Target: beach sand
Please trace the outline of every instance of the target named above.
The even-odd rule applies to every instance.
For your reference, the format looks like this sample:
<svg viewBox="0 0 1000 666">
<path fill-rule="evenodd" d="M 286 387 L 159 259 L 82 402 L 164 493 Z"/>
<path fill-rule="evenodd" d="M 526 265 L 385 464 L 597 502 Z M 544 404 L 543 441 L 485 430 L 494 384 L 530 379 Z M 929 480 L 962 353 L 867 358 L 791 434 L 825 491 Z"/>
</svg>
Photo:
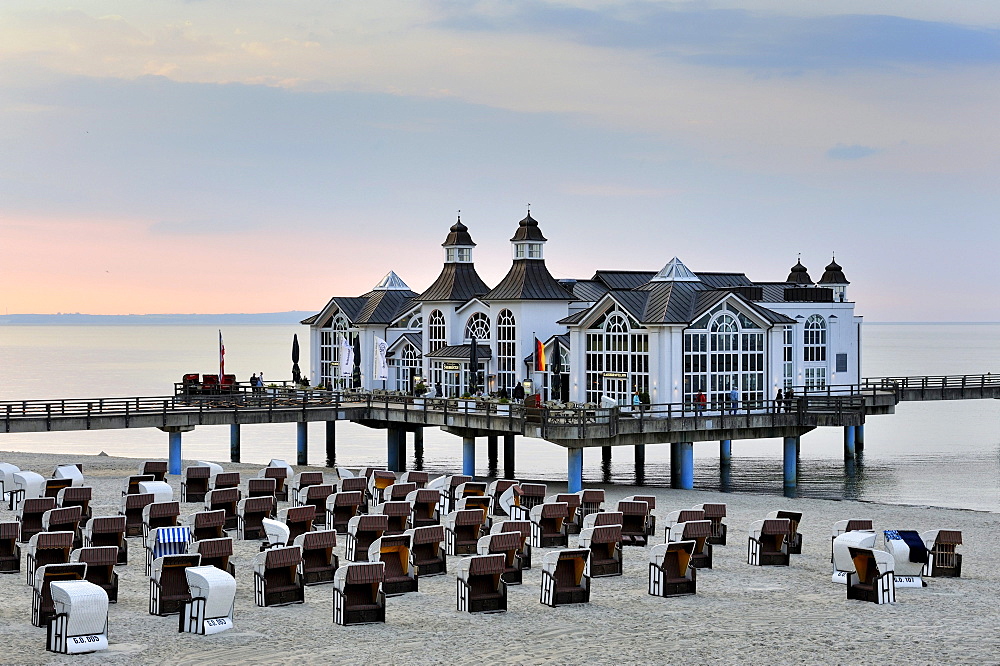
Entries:
<svg viewBox="0 0 1000 666">
<path fill-rule="evenodd" d="M 623 576 L 592 580 L 591 604 L 550 608 L 539 603 L 541 549 L 535 549 L 532 569 L 524 572 L 524 585 L 508 587 L 508 613 L 475 615 L 455 611 L 457 558 L 449 558 L 449 574 L 420 579 L 420 592 L 387 599 L 386 624 L 340 627 L 332 622 L 332 584 L 306 587 L 304 604 L 265 608 L 255 607 L 250 562 L 259 549 L 259 541 L 234 541 L 238 590 L 233 630 L 209 637 L 177 633 L 178 616 L 158 617 L 148 615 L 148 589 L 141 538 L 129 538 L 129 564 L 119 568 L 119 602 L 110 606 L 108 652 L 71 657 L 45 652 L 45 630 L 31 625 L 31 591 L 24 583 L 24 554 L 21 573 L 0 576 L 0 663 L 153 664 L 330 662 L 340 664 L 431 664 L 810 663 L 962 662 L 997 663 L 1000 655 L 1000 515 L 959 510 L 709 492 L 606 486 L 608 510 L 625 495 L 656 494 L 658 530 L 651 543 L 662 543 L 665 514 L 703 502 L 724 502 L 728 507 L 729 545 L 715 547 L 713 570 L 698 570 L 698 595 L 666 599 L 647 595 L 648 548 L 626 547 Z M 924 589 L 897 589 L 897 604 L 881 605 L 847 600 L 845 586 L 830 582 L 830 529 L 835 520 L 871 517 L 877 529 L 960 529 L 964 534 L 962 579 L 928 578 Z M 94 487 L 94 515 L 117 514 L 123 478 L 138 471 L 139 460 L 100 456 L 67 456 L 0 452 L 0 460 L 48 476 L 57 463 L 83 463 L 86 482 Z M 790 567 L 751 567 L 746 560 L 748 525 L 776 508 L 802 511 L 803 555 L 793 556 Z M 258 472 L 260 465 L 221 463 L 229 471 L 241 471 L 244 481 Z M 168 477 L 178 499 L 181 495 L 179 477 Z M 196 504 L 182 504 L 182 516 L 200 509 Z M 566 490 L 564 486 L 549 482 L 549 494 Z M 4 503 L 0 520 L 14 519 Z M 343 537 L 336 551 L 345 564 Z"/>
</svg>

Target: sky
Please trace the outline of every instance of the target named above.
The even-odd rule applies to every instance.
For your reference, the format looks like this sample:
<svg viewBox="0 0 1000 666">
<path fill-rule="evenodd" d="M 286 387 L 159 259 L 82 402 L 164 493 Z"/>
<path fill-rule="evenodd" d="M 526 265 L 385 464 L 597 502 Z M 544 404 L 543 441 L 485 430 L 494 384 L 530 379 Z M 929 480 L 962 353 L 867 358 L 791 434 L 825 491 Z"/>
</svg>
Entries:
<svg viewBox="0 0 1000 666">
<path fill-rule="evenodd" d="M 114 314 L 318 311 L 332 295 L 361 295 L 392 269 L 416 292 L 425 289 L 441 269 L 443 240 L 459 212 L 477 243 L 476 269 L 495 285 L 511 266 L 510 238 L 529 205 L 547 238 L 546 263 L 556 277 L 587 279 L 598 269 L 658 270 L 676 255 L 694 271 L 737 271 L 759 281 L 782 281 L 799 256 L 816 280 L 833 255 L 845 269 L 857 313 L 872 321 L 1000 321 L 1000 224 L 1000 4 L 994 0 L 697 0 L 693 1 L 531 0 L 185 0 L 4 0 L 0 7 L 0 268 L 4 312 Z"/>
</svg>

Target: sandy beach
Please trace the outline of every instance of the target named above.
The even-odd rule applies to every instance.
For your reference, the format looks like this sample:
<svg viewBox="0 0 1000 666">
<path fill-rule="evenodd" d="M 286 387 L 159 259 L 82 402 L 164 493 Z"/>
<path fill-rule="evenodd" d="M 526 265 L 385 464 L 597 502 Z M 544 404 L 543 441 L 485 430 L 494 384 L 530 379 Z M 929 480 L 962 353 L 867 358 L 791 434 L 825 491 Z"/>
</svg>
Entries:
<svg viewBox="0 0 1000 666">
<path fill-rule="evenodd" d="M 130 564 L 119 568 L 119 602 L 110 606 L 108 652 L 67 658 L 44 651 L 45 630 L 31 625 L 31 592 L 24 582 L 24 554 L 21 573 L 0 576 L 0 661 L 7 663 L 107 663 L 120 664 L 269 663 L 308 662 L 422 664 L 732 663 L 963 662 L 993 663 L 1000 660 L 1000 516 L 982 512 L 768 496 L 607 486 L 607 507 L 636 492 L 657 495 L 658 533 L 651 543 L 663 542 L 663 518 L 669 511 L 708 501 L 728 504 L 729 545 L 715 547 L 714 569 L 698 571 L 698 595 L 667 599 L 647 595 L 648 548 L 626 547 L 623 577 L 593 579 L 591 604 L 550 608 L 539 603 L 541 549 L 534 555 L 535 568 L 524 572 L 524 585 L 509 587 L 507 614 L 472 615 L 455 611 L 455 559 L 449 558 L 449 574 L 421 579 L 420 592 L 387 599 L 386 624 L 346 627 L 332 624 L 332 585 L 307 586 L 305 604 L 266 608 L 254 606 L 251 561 L 259 546 L 259 541 L 234 541 L 238 588 L 234 630 L 208 637 L 177 633 L 177 616 L 157 617 L 148 615 L 148 579 L 144 576 L 141 538 L 129 538 Z M 897 604 L 886 606 L 847 600 L 844 586 L 830 583 L 829 532 L 833 522 L 848 518 L 872 518 L 877 529 L 960 529 L 964 534 L 962 579 L 929 578 L 926 589 L 897 589 Z M 0 459 L 48 476 L 57 463 L 82 462 L 87 483 L 94 487 L 94 515 L 117 514 L 123 478 L 137 471 L 139 460 L 101 456 L 68 456 L 3 452 Z M 803 552 L 787 567 L 751 567 L 746 562 L 746 527 L 773 509 L 802 511 Z M 257 474 L 260 465 L 222 463 L 228 471 L 240 471 L 244 479 Z M 200 509 L 197 504 L 182 504 L 182 516 Z M 179 477 L 168 477 L 178 499 L 180 495 Z M 4 504 L 0 520 L 14 520 Z M 549 482 L 550 494 L 566 488 Z M 345 563 L 342 538 L 336 551 Z"/>
</svg>

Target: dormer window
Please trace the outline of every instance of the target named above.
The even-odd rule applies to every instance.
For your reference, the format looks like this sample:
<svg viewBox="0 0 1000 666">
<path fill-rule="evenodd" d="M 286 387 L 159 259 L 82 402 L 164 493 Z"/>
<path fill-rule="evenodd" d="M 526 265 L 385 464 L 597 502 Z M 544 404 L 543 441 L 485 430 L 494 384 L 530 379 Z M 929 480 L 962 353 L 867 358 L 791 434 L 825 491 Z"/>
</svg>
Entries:
<svg viewBox="0 0 1000 666">
<path fill-rule="evenodd" d="M 446 256 L 445 263 L 454 263 L 458 262 L 471 263 L 472 259 L 472 249 L 467 247 L 445 247 Z"/>
<path fill-rule="evenodd" d="M 515 243 L 514 248 L 515 251 L 514 256 L 515 259 L 542 259 L 542 243 Z"/>
</svg>

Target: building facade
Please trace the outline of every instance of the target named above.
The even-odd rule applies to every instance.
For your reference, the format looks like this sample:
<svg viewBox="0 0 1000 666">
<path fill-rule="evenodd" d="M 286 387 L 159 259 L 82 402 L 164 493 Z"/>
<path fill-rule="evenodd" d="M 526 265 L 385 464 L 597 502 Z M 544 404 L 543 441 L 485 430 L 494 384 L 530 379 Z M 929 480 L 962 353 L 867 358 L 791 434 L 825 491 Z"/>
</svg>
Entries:
<svg viewBox="0 0 1000 666">
<path fill-rule="evenodd" d="M 596 271 L 590 279 L 556 280 L 545 266 L 546 239 L 530 213 L 519 224 L 511 240 L 512 264 L 506 276 L 492 289 L 478 276 L 473 259 L 475 242 L 459 218 L 444 241 L 444 264 L 438 277 L 423 293 L 414 292 L 392 271 L 369 292 L 359 297 L 333 297 L 319 313 L 302 322 L 310 327 L 312 377 L 332 388 L 390 389 L 411 392 L 418 380 L 452 398 L 480 388 L 490 393 L 510 394 L 516 385 L 530 379 L 529 388 L 547 399 L 600 404 L 628 404 L 637 396 L 654 403 L 692 403 L 703 393 L 707 402 L 725 402 L 735 388 L 743 405 L 767 400 L 788 387 L 818 387 L 856 384 L 860 379 L 861 317 L 855 315 L 843 269 L 833 260 L 815 284 L 800 261 L 782 282 L 753 282 L 743 273 L 694 272 L 675 257 L 659 271 Z M 380 379 L 375 343 L 386 341 L 388 372 Z M 535 339 L 544 345 L 545 369 L 536 370 Z"/>
</svg>

